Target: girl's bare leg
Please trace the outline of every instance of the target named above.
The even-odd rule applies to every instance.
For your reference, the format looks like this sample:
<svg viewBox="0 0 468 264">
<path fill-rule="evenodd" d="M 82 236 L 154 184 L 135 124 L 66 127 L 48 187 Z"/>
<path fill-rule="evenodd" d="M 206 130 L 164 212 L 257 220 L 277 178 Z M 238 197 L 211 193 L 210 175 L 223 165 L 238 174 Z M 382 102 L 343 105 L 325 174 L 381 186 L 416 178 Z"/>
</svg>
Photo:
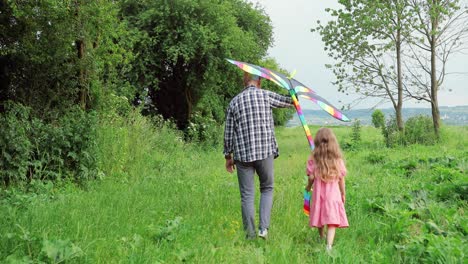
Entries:
<svg viewBox="0 0 468 264">
<path fill-rule="evenodd" d="M 324 229 L 325 228 L 321 227 L 319 229 L 318 227 L 318 232 L 321 240 L 322 239 L 324 238 L 324 234 L 323 233 Z"/>
<path fill-rule="evenodd" d="M 327 248 L 328 248 L 332 249 L 330 248 L 332 247 L 335 235 L 336 227 L 334 226 L 328 226 L 327 235 Z"/>
</svg>

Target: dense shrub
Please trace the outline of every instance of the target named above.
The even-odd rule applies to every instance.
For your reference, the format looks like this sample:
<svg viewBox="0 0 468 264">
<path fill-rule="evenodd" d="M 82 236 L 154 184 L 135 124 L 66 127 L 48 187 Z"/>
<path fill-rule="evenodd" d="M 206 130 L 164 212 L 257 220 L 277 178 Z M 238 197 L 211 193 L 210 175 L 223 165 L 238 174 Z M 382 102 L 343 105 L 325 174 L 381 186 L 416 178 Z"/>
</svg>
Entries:
<svg viewBox="0 0 468 264">
<path fill-rule="evenodd" d="M 162 177 L 170 172 L 172 173 L 184 167 L 173 160 L 177 160 L 179 155 L 188 155 L 182 150 L 186 150 L 182 132 L 176 129 L 176 125 L 173 121 L 165 120 L 161 115 L 156 115 L 149 117 L 142 116 L 138 109 L 133 109 L 125 117 L 118 115 L 112 115 L 106 118 L 100 118 L 96 141 L 99 147 L 97 152 L 97 157 L 100 176 L 106 176 L 125 181 L 146 175 L 149 177 L 157 176 Z"/>
<path fill-rule="evenodd" d="M 33 148 L 30 138 L 30 133 L 32 129 L 32 125 L 29 120 L 30 114 L 30 109 L 26 107 L 9 103 L 5 105 L 6 112 L 0 115 L 0 122 L 1 126 L 0 135 L 0 181 L 6 184 L 14 180 L 22 181 L 26 179 L 29 166 L 32 165 L 30 158 Z"/>
<path fill-rule="evenodd" d="M 374 111 L 371 116 L 372 118 L 372 124 L 377 128 L 383 128 L 385 125 L 385 117 L 382 111 L 378 109 Z"/>
<path fill-rule="evenodd" d="M 409 118 L 405 123 L 405 131 L 399 131 L 397 126 L 395 117 L 392 116 L 382 128 L 382 133 L 385 139 L 385 142 L 388 147 L 392 147 L 398 145 L 422 144 L 426 145 L 430 145 L 436 143 L 437 139 L 433 131 L 432 120 L 429 116 L 424 116 L 421 115 Z"/>
<path fill-rule="evenodd" d="M 132 106 L 127 97 L 115 95 L 114 93 L 110 93 L 104 94 L 100 94 L 99 100 L 98 106 L 99 105 L 98 111 L 102 118 L 111 119 L 118 115 L 126 118 L 133 109 Z"/>
<path fill-rule="evenodd" d="M 435 143 L 437 139 L 435 134 L 433 130 L 432 118 L 428 116 L 419 115 L 419 116 L 412 117 L 407 120 L 405 124 L 405 140 L 406 144 L 417 144 L 415 143 L 429 145 Z"/>
<path fill-rule="evenodd" d="M 396 120 L 395 116 L 391 116 L 389 120 L 388 119 L 384 127 L 382 127 L 382 133 L 384 137 L 386 146 L 388 147 L 392 147 L 398 145 L 404 145 L 404 136 L 403 132 L 399 131 Z"/>
<path fill-rule="evenodd" d="M 96 173 L 96 162 L 95 155 L 96 151 L 95 132 L 97 119 L 94 113 L 87 113 L 77 108 L 70 109 L 67 113 L 53 121 L 46 122 L 31 115 L 29 108 L 15 103 L 7 103 L 5 112 L 0 117 L 2 128 L 0 132 L 0 146 L 1 150 L 0 163 L 0 182 L 6 185 L 13 182 L 22 182 L 34 180 L 56 180 L 62 178 L 69 178 L 78 181 L 94 177 Z"/>
<path fill-rule="evenodd" d="M 357 144 L 361 142 L 361 123 L 359 119 L 356 119 L 352 126 L 352 131 L 351 138 L 353 142 L 353 143 Z"/>
<path fill-rule="evenodd" d="M 272 112 L 273 112 L 274 125 L 277 126 L 284 126 L 293 116 L 295 112 L 295 109 L 291 108 L 274 108 Z"/>
<path fill-rule="evenodd" d="M 221 145 L 223 138 L 223 131 L 222 126 L 218 124 L 212 117 L 208 116 L 204 116 L 200 113 L 196 113 L 192 115 L 189 124 L 186 130 L 186 136 L 189 141 L 194 142 L 201 143 L 207 146 L 211 146 L 215 147 Z"/>
<path fill-rule="evenodd" d="M 365 157 L 366 161 L 372 164 L 381 164 L 385 163 L 385 159 L 386 157 L 383 153 L 371 152 Z"/>
</svg>

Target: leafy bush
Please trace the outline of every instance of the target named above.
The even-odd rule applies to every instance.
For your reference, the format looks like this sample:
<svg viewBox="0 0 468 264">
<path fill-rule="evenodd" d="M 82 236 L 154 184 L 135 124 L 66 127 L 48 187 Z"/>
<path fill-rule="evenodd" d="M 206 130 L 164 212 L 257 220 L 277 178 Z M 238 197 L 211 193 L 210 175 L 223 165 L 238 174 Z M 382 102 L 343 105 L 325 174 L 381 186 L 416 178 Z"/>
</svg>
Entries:
<svg viewBox="0 0 468 264">
<path fill-rule="evenodd" d="M 399 130 L 397 125 L 396 118 L 392 115 L 388 121 L 387 119 L 386 125 L 382 127 L 382 133 L 384 137 L 386 146 L 389 147 L 393 147 L 397 145 L 404 145 L 405 141 L 404 140 L 404 134 L 400 131 Z"/>
<path fill-rule="evenodd" d="M 385 125 L 385 117 L 382 111 L 378 109 L 377 109 L 372 113 L 371 118 L 372 116 L 372 124 L 377 128 L 383 128 Z"/>
<path fill-rule="evenodd" d="M 221 126 L 217 124 L 217 122 L 210 116 L 204 116 L 199 113 L 193 113 L 192 117 L 186 130 L 186 136 L 189 141 L 202 143 L 206 146 L 211 146 L 215 147 L 220 145 L 222 143 L 223 135 L 223 131 Z"/>
<path fill-rule="evenodd" d="M 410 159 L 411 160 L 404 160 L 400 162 L 398 168 L 400 168 L 403 172 L 406 177 L 407 177 L 411 176 L 414 171 L 418 168 L 418 162 L 414 160 Z"/>
<path fill-rule="evenodd" d="M 111 118 L 115 116 L 115 115 L 119 115 L 125 117 L 129 115 L 132 111 L 132 107 L 127 97 L 123 96 L 119 96 L 112 93 L 108 93 L 105 95 L 99 95 L 104 98 L 99 98 L 99 110 L 100 114 L 107 118 Z"/>
<path fill-rule="evenodd" d="M 359 119 L 356 119 L 352 126 L 352 131 L 351 138 L 354 143 L 357 144 L 361 142 L 361 123 Z"/>
<path fill-rule="evenodd" d="M 12 103 L 7 103 L 5 107 L 6 108 L 6 112 L 0 116 L 0 121 L 2 128 L 0 131 L 0 149 L 1 153 L 0 160 L 0 181 L 7 185 L 13 181 L 22 181 L 26 180 L 28 169 L 32 164 L 30 160 L 30 157 L 33 150 L 33 145 L 30 139 L 30 133 L 32 130 L 30 119 L 30 109 L 21 105 L 17 105 Z"/>
<path fill-rule="evenodd" d="M 64 178 L 70 178 L 76 181 L 80 181 L 90 178 L 95 177 L 97 173 L 95 156 L 96 152 L 95 133 L 97 119 L 94 113 L 86 113 L 77 107 L 71 109 L 61 117 L 53 121 L 47 122 L 30 115 L 30 109 L 18 104 L 8 103 L 4 114 L 0 115 L 0 120 L 3 128 L 0 132 L 1 153 L 0 160 L 0 181 L 7 185 L 13 182 L 28 182 L 34 179 L 41 180 L 56 180 Z"/>
<path fill-rule="evenodd" d="M 152 170 L 157 171 L 157 175 L 161 176 L 184 167 L 173 160 L 177 160 L 178 155 L 187 155 L 181 152 L 184 146 L 183 135 L 181 131 L 176 129 L 175 123 L 170 120 L 165 120 L 161 115 L 147 116 L 142 116 L 138 109 L 134 109 L 125 117 L 116 114 L 111 118 L 100 118 L 96 140 L 99 147 L 97 153 L 98 166 L 100 175 L 105 175 L 126 182 L 130 180 L 134 180 L 136 175 L 141 176 Z M 142 168 L 151 168 L 142 172 Z"/>
<path fill-rule="evenodd" d="M 433 175 L 432 180 L 433 184 L 429 187 L 434 190 L 434 193 L 439 200 L 444 201 L 448 201 L 461 200 L 468 201 L 468 185 L 463 170 L 456 167 L 456 159 L 449 157 L 447 163 L 442 162 L 435 165 L 431 165 L 431 174 Z"/>
<path fill-rule="evenodd" d="M 407 245 L 401 245 L 396 247 L 403 253 L 403 259 L 405 263 L 462 263 L 466 250 L 466 246 L 462 238 L 458 237 L 446 236 L 430 233 L 425 233 L 424 235 L 412 237 Z M 426 223 L 425 227 L 429 230 L 435 226 Z"/>
<path fill-rule="evenodd" d="M 354 150 L 354 146 L 349 142 L 343 140 L 340 144 L 340 146 L 343 151 L 347 151 Z"/>
<path fill-rule="evenodd" d="M 440 166 L 451 168 L 455 168 L 458 167 L 459 163 L 459 162 L 455 157 L 451 156 L 445 156 L 441 157 L 432 157 L 428 159 L 428 161 L 431 165 L 431 167 Z"/>
<path fill-rule="evenodd" d="M 385 142 L 388 147 L 393 147 L 397 145 L 402 145 L 419 144 L 430 145 L 436 143 L 437 138 L 433 131 L 432 123 L 432 119 L 428 116 L 421 116 L 410 117 L 405 123 L 405 130 L 399 132 L 395 117 L 392 116 L 382 128 L 382 133 L 385 139 Z"/>
<path fill-rule="evenodd" d="M 84 255 L 83 250 L 75 244 L 68 240 L 55 239 L 49 240 L 45 238 L 41 238 L 35 234 L 32 233 L 24 227 L 17 225 L 19 230 L 17 232 L 0 235 L 4 242 L 4 245 L 11 250 L 12 254 L 8 255 L 3 263 L 61 263 L 70 260 L 77 260 Z"/>
<path fill-rule="evenodd" d="M 420 115 L 418 116 L 412 117 L 407 120 L 405 124 L 405 140 L 406 144 L 417 144 L 415 143 L 421 144 L 430 145 L 435 143 L 437 139 L 435 134 L 433 131 L 432 117 Z"/>
<path fill-rule="evenodd" d="M 274 125 L 283 126 L 292 118 L 295 112 L 296 111 L 292 108 L 274 108 L 272 112 L 273 112 Z"/>
<path fill-rule="evenodd" d="M 370 163 L 372 164 L 376 164 L 385 163 L 385 161 L 386 155 L 379 153 L 372 152 L 368 155 L 367 155 L 365 159 Z"/>
</svg>

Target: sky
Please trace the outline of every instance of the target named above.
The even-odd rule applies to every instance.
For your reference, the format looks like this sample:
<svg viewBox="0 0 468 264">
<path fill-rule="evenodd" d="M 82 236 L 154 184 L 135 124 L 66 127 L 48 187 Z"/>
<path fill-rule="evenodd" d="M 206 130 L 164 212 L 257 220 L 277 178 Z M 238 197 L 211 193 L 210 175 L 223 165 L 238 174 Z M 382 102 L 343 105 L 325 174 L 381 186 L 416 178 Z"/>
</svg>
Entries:
<svg viewBox="0 0 468 264">
<path fill-rule="evenodd" d="M 335 78 L 331 70 L 325 68 L 325 64 L 334 62 L 326 53 L 320 35 L 316 32 L 312 33 L 310 29 L 316 26 L 319 19 L 324 24 L 330 17 L 324 8 L 338 9 L 340 6 L 336 0 L 251 0 L 251 2 L 260 4 L 272 21 L 274 38 L 274 46 L 268 50 L 268 56 L 275 58 L 282 68 L 290 72 L 297 70 L 294 78 L 311 88 L 338 108 L 351 103 L 353 109 L 370 108 L 375 106 L 380 100 L 370 98 L 356 104 L 357 95 L 347 95 L 337 91 L 337 87 L 331 85 Z M 453 54 L 448 63 L 447 67 L 450 72 L 465 72 L 465 74 L 449 75 L 444 82 L 445 88 L 439 91 L 439 106 L 447 106 L 468 105 L 468 53 L 466 54 Z M 418 103 L 414 101 L 404 102 L 404 107 L 430 107 L 430 103 Z M 302 100 L 301 104 L 304 108 L 319 109 L 313 103 Z M 392 108 L 390 103 L 379 104 L 377 108 Z M 468 4 L 468 0 L 461 1 Z"/>
</svg>

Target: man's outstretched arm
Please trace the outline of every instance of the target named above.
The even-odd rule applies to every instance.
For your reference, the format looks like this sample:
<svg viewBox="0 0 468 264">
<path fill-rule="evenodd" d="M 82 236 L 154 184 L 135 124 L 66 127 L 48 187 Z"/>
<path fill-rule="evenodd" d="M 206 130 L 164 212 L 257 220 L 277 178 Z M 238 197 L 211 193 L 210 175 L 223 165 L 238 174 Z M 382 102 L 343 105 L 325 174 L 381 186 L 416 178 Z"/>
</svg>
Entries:
<svg viewBox="0 0 468 264">
<path fill-rule="evenodd" d="M 293 106 L 293 101 L 291 97 L 289 96 L 285 96 L 269 91 L 267 91 L 268 93 L 270 103 L 270 107 L 275 108 L 285 108 Z"/>
</svg>

